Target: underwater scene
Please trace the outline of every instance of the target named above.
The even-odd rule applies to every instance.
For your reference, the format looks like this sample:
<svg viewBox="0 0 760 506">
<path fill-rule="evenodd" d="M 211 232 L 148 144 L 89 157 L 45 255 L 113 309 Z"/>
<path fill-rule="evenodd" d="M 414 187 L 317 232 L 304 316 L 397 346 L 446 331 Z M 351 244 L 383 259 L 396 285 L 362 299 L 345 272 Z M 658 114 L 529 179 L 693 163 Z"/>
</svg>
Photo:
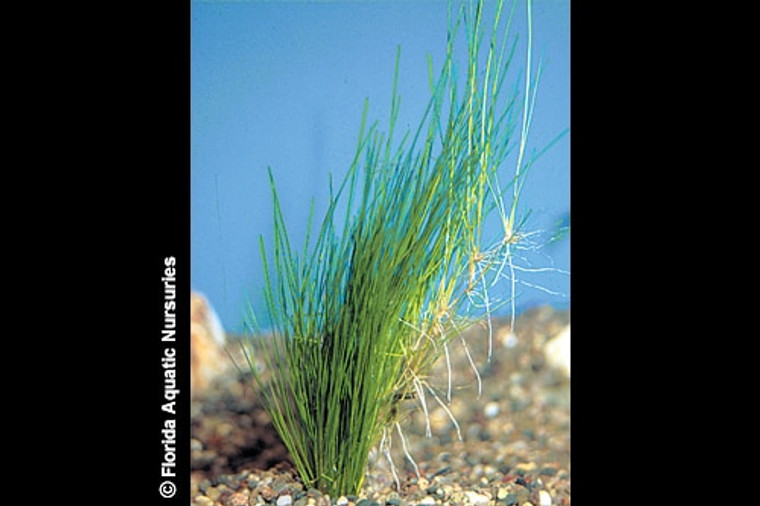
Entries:
<svg viewBox="0 0 760 506">
<path fill-rule="evenodd" d="M 545 506 L 570 504 L 570 367 L 569 2 L 545 0 L 445 0 L 425 2 L 192 2 L 191 7 L 191 505 L 342 505 L 493 504 Z"/>
</svg>

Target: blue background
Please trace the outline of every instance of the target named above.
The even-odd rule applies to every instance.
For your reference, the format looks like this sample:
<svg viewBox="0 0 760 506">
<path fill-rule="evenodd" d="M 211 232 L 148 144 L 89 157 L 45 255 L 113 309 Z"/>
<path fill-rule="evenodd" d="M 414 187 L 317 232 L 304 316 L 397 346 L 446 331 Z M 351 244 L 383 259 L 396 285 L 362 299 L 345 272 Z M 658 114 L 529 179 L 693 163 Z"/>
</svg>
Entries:
<svg viewBox="0 0 760 506">
<path fill-rule="evenodd" d="M 315 199 L 317 225 L 327 203 L 329 173 L 339 182 L 354 156 L 364 98 L 370 98 L 369 119 L 386 132 L 397 45 L 402 45 L 399 82 L 401 109 L 397 130 L 416 127 L 429 98 L 426 55 L 432 55 L 436 76 L 446 51 L 447 1 L 406 1 L 360 2 L 192 2 L 191 17 L 191 286 L 209 297 L 227 331 L 242 332 L 248 304 L 263 317 L 263 273 L 258 247 L 260 234 L 268 242 L 272 236 L 272 205 L 266 167 L 272 168 L 294 246 L 303 245 L 310 200 Z M 538 0 L 533 3 L 533 73 L 541 57 L 544 63 L 528 148 L 540 149 L 569 126 L 569 0 Z M 558 222 L 567 224 L 569 217 L 569 134 L 539 159 L 529 176 L 520 204 L 532 209 L 527 228 L 546 231 L 546 240 Z M 556 272 L 524 273 L 517 307 L 548 303 L 561 308 L 569 304 L 569 274 Z M 524 266 L 553 267 L 569 272 L 569 239 L 547 245 L 543 252 L 518 259 Z M 510 37 L 519 34 L 518 50 L 506 84 L 522 80 L 525 72 L 526 4 L 518 1 Z M 502 169 L 504 183 L 514 173 L 514 155 Z M 487 2 L 487 15 L 496 2 Z"/>
</svg>

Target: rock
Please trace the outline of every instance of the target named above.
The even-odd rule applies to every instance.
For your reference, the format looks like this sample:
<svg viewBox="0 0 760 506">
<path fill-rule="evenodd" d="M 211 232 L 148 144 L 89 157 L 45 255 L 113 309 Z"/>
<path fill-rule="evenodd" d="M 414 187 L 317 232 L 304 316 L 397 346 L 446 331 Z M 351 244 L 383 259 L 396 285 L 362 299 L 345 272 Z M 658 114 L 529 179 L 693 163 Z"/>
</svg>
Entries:
<svg viewBox="0 0 760 506">
<path fill-rule="evenodd" d="M 213 486 L 207 488 L 205 493 L 207 497 L 208 497 L 213 501 L 214 501 L 218 500 L 221 495 L 221 492 L 218 487 L 213 487 Z"/>
<path fill-rule="evenodd" d="M 484 413 L 487 418 L 491 419 L 495 417 L 499 414 L 500 410 L 499 404 L 496 402 L 490 402 L 485 405 L 484 409 Z"/>
<path fill-rule="evenodd" d="M 283 495 L 278 498 L 276 502 L 277 506 L 289 506 L 291 505 L 293 501 L 292 496 L 288 495 Z"/>
<path fill-rule="evenodd" d="M 191 324 L 190 329 L 191 365 L 191 393 L 196 394 L 206 389 L 214 378 L 224 371 L 229 364 L 229 358 L 223 349 L 225 341 L 225 335 L 218 317 L 209 302 L 202 294 L 194 292 L 191 295 Z"/>
<path fill-rule="evenodd" d="M 434 498 L 430 496 L 427 496 L 421 500 L 418 504 L 423 505 L 433 505 L 435 504 L 435 500 Z"/>
<path fill-rule="evenodd" d="M 455 492 L 455 493 L 451 495 L 449 502 L 454 504 L 459 503 L 464 503 L 467 499 L 464 493 L 462 492 Z"/>
<path fill-rule="evenodd" d="M 198 496 L 194 498 L 194 504 L 197 506 L 212 506 L 214 502 L 213 500 L 206 496 Z"/>
<path fill-rule="evenodd" d="M 238 492 L 230 495 L 223 501 L 223 506 L 248 506 L 248 496 L 242 493 Z"/>
<path fill-rule="evenodd" d="M 540 506 L 551 506 L 552 502 L 551 496 L 545 490 L 541 490 L 540 492 L 539 490 L 539 500 Z"/>
<path fill-rule="evenodd" d="M 508 491 L 509 490 L 504 487 L 500 487 L 499 489 L 498 487 L 496 498 L 497 496 L 497 500 L 504 500 L 509 495 Z"/>
<path fill-rule="evenodd" d="M 268 502 L 273 500 L 277 495 L 277 494 L 272 488 L 267 485 L 262 485 L 257 489 L 257 493 L 261 495 L 264 500 Z"/>
<path fill-rule="evenodd" d="M 336 504 L 338 506 L 344 506 L 348 505 L 349 500 L 348 499 L 346 496 L 341 496 L 337 499 Z"/>
<path fill-rule="evenodd" d="M 439 487 L 430 487 L 432 488 L 432 492 L 433 493 L 429 492 L 430 495 L 434 495 L 438 497 L 438 498 L 442 498 L 445 497 L 445 493 L 446 494 L 444 489 Z"/>
<path fill-rule="evenodd" d="M 488 496 L 472 491 L 466 491 L 465 495 L 470 504 L 477 506 L 484 506 L 488 504 L 490 500 Z"/>
<path fill-rule="evenodd" d="M 391 492 L 386 500 L 386 504 L 388 505 L 395 506 L 400 506 L 402 502 L 402 500 L 400 496 L 397 492 L 393 491 L 395 492 Z"/>
<path fill-rule="evenodd" d="M 518 499 L 519 501 L 517 494 L 512 493 L 508 493 L 503 499 L 499 499 L 503 502 L 508 506 L 513 506 L 518 504 Z"/>
<path fill-rule="evenodd" d="M 546 360 L 551 366 L 559 370 L 569 378 L 570 374 L 570 324 L 568 324 L 555 336 L 548 341 L 544 347 L 544 352 Z"/>
<path fill-rule="evenodd" d="M 447 451 L 443 451 L 438 454 L 437 459 L 441 462 L 447 463 L 451 461 L 452 453 Z M 441 471 L 438 471 L 437 474 L 445 474 Z M 451 469 L 447 467 L 446 469 Z"/>
<path fill-rule="evenodd" d="M 205 478 L 198 483 L 198 489 L 205 494 L 206 490 L 211 486 L 211 483 L 209 479 Z"/>
<path fill-rule="evenodd" d="M 499 337 L 503 344 L 505 348 L 509 349 L 513 349 L 518 343 L 518 339 L 516 335 L 510 328 L 505 326 Z"/>
</svg>

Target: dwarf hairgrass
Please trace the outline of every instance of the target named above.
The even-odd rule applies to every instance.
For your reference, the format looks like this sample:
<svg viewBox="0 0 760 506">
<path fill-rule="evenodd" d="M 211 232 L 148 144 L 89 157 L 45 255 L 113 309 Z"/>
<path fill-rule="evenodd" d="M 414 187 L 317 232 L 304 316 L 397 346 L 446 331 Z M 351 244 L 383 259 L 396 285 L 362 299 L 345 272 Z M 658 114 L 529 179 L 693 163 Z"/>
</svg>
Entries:
<svg viewBox="0 0 760 506">
<path fill-rule="evenodd" d="M 401 430 L 397 403 L 415 397 L 426 416 L 429 435 L 428 398 L 448 412 L 458 433 L 460 429 L 447 405 L 452 395 L 449 346 L 455 339 L 462 343 L 477 376 L 477 369 L 460 331 L 472 323 L 489 317 L 497 305 L 514 297 L 489 297 L 489 293 L 508 269 L 514 275 L 511 250 L 522 237 L 518 203 L 525 174 L 534 158 L 526 160 L 525 147 L 535 99 L 535 83 L 530 67 L 531 7 L 528 0 L 528 57 L 522 105 L 517 87 L 505 94 L 505 76 L 515 54 L 516 43 L 508 44 L 506 36 L 516 5 L 507 13 L 499 0 L 490 34 L 481 25 L 483 2 L 450 5 L 446 57 L 436 78 L 432 59 L 428 58 L 430 99 L 418 127 L 395 142 L 394 137 L 401 101 L 397 91 L 400 48 L 397 54 L 387 135 L 368 121 L 368 101 L 363 109 L 355 157 L 337 190 L 330 181 L 329 205 L 315 238 L 308 234 L 302 250 L 294 251 L 287 232 L 273 174 L 269 171 L 274 210 L 273 248 L 269 252 L 260 238 L 260 247 L 265 273 L 265 300 L 273 328 L 267 333 L 257 331 L 245 344 L 246 357 L 264 404 L 305 485 L 335 495 L 356 494 L 362 486 L 371 450 L 376 447 L 390 459 L 390 440 L 397 431 L 406 457 L 418 471 Z M 445 397 L 427 382 L 432 365 L 442 356 L 450 367 Z M 494 209 L 501 219 L 504 235 L 492 244 L 483 243 L 483 222 Z M 466 80 L 458 82 L 454 48 L 462 26 L 467 47 Z M 505 185 L 499 181 L 498 172 L 517 141 L 517 169 Z M 270 377 L 266 380 L 253 362 L 261 360 Z M 484 36 L 488 39 L 487 55 L 480 57 Z M 395 481 L 400 481 L 390 461 Z"/>
</svg>

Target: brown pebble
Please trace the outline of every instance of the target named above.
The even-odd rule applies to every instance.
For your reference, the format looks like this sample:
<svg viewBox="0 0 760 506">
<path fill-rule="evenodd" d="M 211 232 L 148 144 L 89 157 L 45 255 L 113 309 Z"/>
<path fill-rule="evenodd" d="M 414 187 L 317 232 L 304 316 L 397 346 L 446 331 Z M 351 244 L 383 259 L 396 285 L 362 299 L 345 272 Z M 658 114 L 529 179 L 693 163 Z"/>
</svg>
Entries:
<svg viewBox="0 0 760 506">
<path fill-rule="evenodd" d="M 267 501 L 271 501 L 277 496 L 277 492 L 272 488 L 267 485 L 262 485 L 258 487 L 257 492 L 259 494 Z"/>
<path fill-rule="evenodd" d="M 230 495 L 226 497 L 226 498 L 223 502 L 224 506 L 248 506 L 248 496 L 242 493 L 238 492 Z"/>
<path fill-rule="evenodd" d="M 212 501 L 216 501 L 221 495 L 221 490 L 217 487 L 208 487 L 206 491 L 206 496 L 210 498 Z"/>
</svg>

